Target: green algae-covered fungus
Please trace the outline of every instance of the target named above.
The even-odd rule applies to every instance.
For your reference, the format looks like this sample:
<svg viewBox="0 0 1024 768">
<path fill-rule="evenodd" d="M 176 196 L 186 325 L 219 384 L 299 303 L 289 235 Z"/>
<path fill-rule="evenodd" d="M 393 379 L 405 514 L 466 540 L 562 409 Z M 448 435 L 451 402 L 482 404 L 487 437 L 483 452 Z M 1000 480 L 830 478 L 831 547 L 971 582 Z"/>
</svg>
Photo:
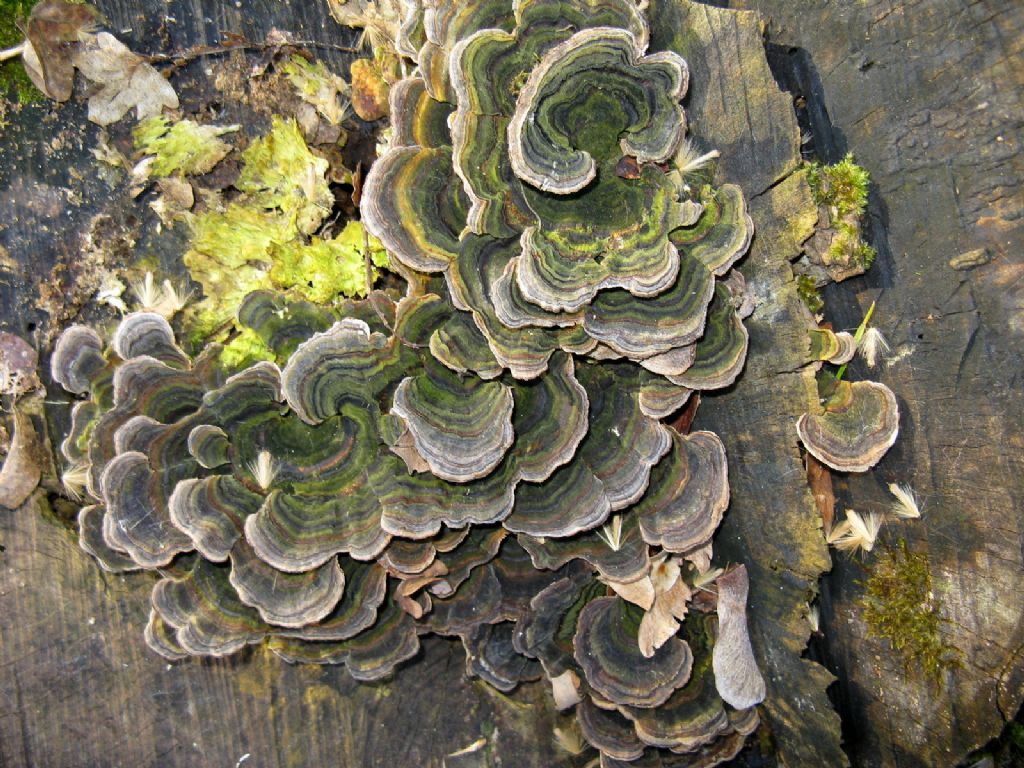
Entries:
<svg viewBox="0 0 1024 768">
<path fill-rule="evenodd" d="M 836 470 L 847 472 L 863 472 L 875 465 L 895 442 L 899 427 L 899 411 L 895 396 L 889 388 L 877 382 L 863 381 L 856 382 L 838 381 L 834 394 L 827 400 L 823 414 L 805 414 L 797 421 L 797 433 L 804 446 L 815 458 Z"/>
<path fill-rule="evenodd" d="M 398 44 L 412 73 L 391 88 L 392 143 L 371 169 L 362 192 L 362 217 L 331 237 L 322 230 L 333 203 L 323 161 L 307 148 L 293 123 L 281 121 L 243 152 L 237 199 L 196 216 L 186 264 L 207 295 L 198 315 L 201 329 L 231 323 L 234 335 L 187 355 L 164 319 L 146 312 L 127 315 L 109 345 L 87 327 L 68 328 L 53 354 L 53 378 L 78 396 L 64 458 L 88 469 L 89 504 L 80 515 L 80 542 L 107 571 L 158 570 L 146 640 L 163 656 L 222 655 L 262 642 L 287 661 L 344 665 L 356 680 L 377 680 L 414 655 L 425 632 L 460 638 L 467 651 L 467 669 L 504 691 L 543 675 L 578 712 L 583 732 L 605 761 L 674 759 L 709 766 L 736 753 L 755 726 L 764 684 L 753 658 L 745 621 L 746 572 L 736 567 L 721 577 L 719 604 L 690 600 L 696 578 L 708 580 L 713 536 L 729 503 L 728 462 L 721 439 L 707 431 L 680 434 L 659 420 L 685 404 L 693 391 L 728 387 L 740 375 L 747 348 L 745 283 L 732 268 L 748 249 L 754 229 L 738 186 L 687 185 L 679 147 L 688 133 L 682 100 L 692 74 L 678 51 L 652 49 L 644 4 L 626 0 L 447 0 L 410 5 Z M 376 270 L 391 262 L 407 279 L 405 296 L 370 290 Z M 150 147 L 175 129 L 153 122 L 138 132 Z"/>
<path fill-rule="evenodd" d="M 560 5 L 531 1 L 512 9 L 487 3 L 485 15 L 426 13 L 426 40 L 419 46 L 421 73 L 398 83 L 392 90 L 393 142 L 366 179 L 363 218 L 397 260 L 414 270 L 442 273 L 456 307 L 469 311 L 497 360 L 519 379 L 540 375 L 554 350 L 632 360 L 691 389 L 727 386 L 736 376 L 746 348 L 746 335 L 727 312 L 708 314 L 715 283 L 747 249 L 753 229 L 739 188 L 690 190 L 672 163 L 687 126 L 679 101 L 688 86 L 686 61 L 672 51 L 647 52 L 647 23 L 631 2 L 600 2 Z M 720 368 L 689 380 L 685 374 L 696 361 Z M 635 174 L 617 171 L 624 156 L 638 164 Z"/>
</svg>

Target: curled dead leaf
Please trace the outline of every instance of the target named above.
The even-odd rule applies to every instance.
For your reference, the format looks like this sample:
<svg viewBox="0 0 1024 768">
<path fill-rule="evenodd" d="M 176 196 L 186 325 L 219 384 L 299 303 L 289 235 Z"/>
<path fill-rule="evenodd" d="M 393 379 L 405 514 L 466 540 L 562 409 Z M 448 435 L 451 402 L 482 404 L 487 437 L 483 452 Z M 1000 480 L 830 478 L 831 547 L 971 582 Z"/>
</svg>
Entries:
<svg viewBox="0 0 1024 768">
<path fill-rule="evenodd" d="M 73 55 L 79 46 L 81 38 L 88 33 L 99 20 L 99 12 L 92 6 L 86 3 L 76 3 L 65 0 L 44 0 L 33 7 L 26 25 L 27 40 L 22 55 L 23 64 L 30 79 L 48 97 L 60 102 L 68 100 L 72 94 L 74 74 Z"/>
<path fill-rule="evenodd" d="M 0 506 L 12 509 L 21 506 L 39 483 L 41 476 L 40 460 L 41 448 L 36 430 L 29 416 L 16 408 L 13 415 L 13 436 L 6 460 L 0 470 Z"/>
<path fill-rule="evenodd" d="M 71 60 L 86 78 L 100 87 L 88 100 L 88 119 L 103 126 L 119 121 L 130 109 L 136 109 L 136 117 L 140 120 L 160 114 L 163 108 L 176 109 L 179 103 L 174 89 L 163 76 L 142 57 L 134 53 L 110 33 L 102 32 L 78 46 Z"/>
</svg>

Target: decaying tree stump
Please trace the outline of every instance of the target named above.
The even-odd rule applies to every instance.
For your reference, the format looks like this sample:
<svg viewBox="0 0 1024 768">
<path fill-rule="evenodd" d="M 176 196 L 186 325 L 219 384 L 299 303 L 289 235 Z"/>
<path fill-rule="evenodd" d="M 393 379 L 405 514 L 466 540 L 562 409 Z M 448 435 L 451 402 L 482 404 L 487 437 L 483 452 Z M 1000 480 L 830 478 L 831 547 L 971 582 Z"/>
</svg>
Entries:
<svg viewBox="0 0 1024 768">
<path fill-rule="evenodd" d="M 941 693 L 907 672 L 885 643 L 868 637 L 856 602 L 862 571 L 846 562 L 826 582 L 823 626 L 831 670 L 840 675 L 840 703 L 850 755 L 858 765 L 949 765 L 998 732 L 1021 702 L 1024 580 L 1021 564 L 1021 349 L 1020 118 L 1022 62 L 1011 51 L 1024 17 L 1008 0 L 1002 10 L 949 13 L 950 0 L 843 8 L 763 0 L 749 3 L 771 21 L 772 41 L 807 48 L 814 70 L 803 67 L 808 94 L 823 98 L 839 139 L 828 145 L 826 123 L 816 130 L 833 154 L 850 149 L 874 175 L 873 232 L 881 256 L 871 274 L 829 293 L 829 314 L 840 326 L 855 326 L 869 301 L 879 297 L 878 324 L 894 342 L 899 359 L 881 370 L 903 410 L 903 438 L 876 474 L 839 480 L 840 501 L 866 511 L 888 505 L 885 482 L 911 482 L 925 499 L 925 521 L 899 529 L 914 549 L 927 550 L 953 642 L 964 654 L 965 667 L 950 674 Z M 525 685 L 511 697 L 464 678 L 462 650 L 440 640 L 386 685 L 357 685 L 336 669 L 289 666 L 259 648 L 237 658 L 167 664 L 147 650 L 142 638 L 151 581 L 146 575 L 106 576 L 78 547 L 64 508 L 39 494 L 20 510 L 0 512 L 0 759 L 1 765 L 532 766 L 579 765 L 556 746 L 552 730 L 560 723 L 540 685 Z M 675 0 L 652 0 L 650 13 L 672 19 L 676 44 L 689 60 L 693 80 L 686 104 L 693 134 L 722 151 L 721 178 L 743 186 L 758 233 L 741 269 L 760 304 L 747 323 L 752 338 L 747 368 L 733 389 L 703 401 L 696 424 L 719 432 L 729 452 L 732 505 L 716 541 L 717 562 L 745 562 L 752 578 L 748 617 L 770 692 L 762 711 L 781 765 L 843 765 L 839 717 L 825 693 L 833 675 L 803 655 L 810 629 L 803 615 L 830 563 L 793 428 L 798 415 L 817 406 L 814 367 L 807 364 L 806 332 L 814 322 L 799 299 L 790 266 L 818 217 L 799 166 L 801 141 L 791 96 L 779 89 L 765 60 L 760 16 Z M 81 249 L 99 244 L 112 265 L 150 248 L 170 268 L 176 254 L 173 242 L 153 237 L 148 209 L 110 190 L 90 168 L 97 133 L 75 101 L 60 107 L 40 102 L 8 115 L 0 150 L 0 329 L 36 338 L 44 354 L 52 331 L 82 309 L 91 276 L 77 271 Z M 234 32 L 259 41 L 274 25 L 305 39 L 329 39 L 338 29 L 318 4 L 255 3 L 207 19 L 185 2 L 152 4 L 136 1 L 98 5 L 136 51 L 178 50 Z M 203 87 L 202 60 L 180 72 L 197 104 L 232 114 Z M 61 407 L 51 408 L 51 440 L 60 433 Z M 55 318 L 31 306 L 39 306 L 68 308 Z M 324 56 L 341 69 L 343 55 L 327 52 Z"/>
</svg>

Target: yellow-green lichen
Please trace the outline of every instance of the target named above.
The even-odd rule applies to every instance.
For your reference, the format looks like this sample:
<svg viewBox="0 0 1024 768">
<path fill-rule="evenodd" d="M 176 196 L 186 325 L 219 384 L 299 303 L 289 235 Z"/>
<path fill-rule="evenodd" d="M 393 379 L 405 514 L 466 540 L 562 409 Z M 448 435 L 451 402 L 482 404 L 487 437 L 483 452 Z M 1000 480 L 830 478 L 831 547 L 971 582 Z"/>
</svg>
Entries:
<svg viewBox="0 0 1024 768">
<path fill-rule="evenodd" d="M 222 135 L 239 130 L 237 125 L 225 126 L 201 125 L 191 120 L 182 120 L 172 124 L 165 116 L 157 115 L 141 122 L 132 130 L 135 149 L 142 154 L 153 157 L 150 174 L 156 177 L 164 177 L 174 175 L 198 175 L 207 173 L 231 151 L 231 145 L 220 139 Z"/>
<path fill-rule="evenodd" d="M 346 296 L 362 295 L 378 274 L 374 268 L 386 266 L 386 257 L 377 239 L 367 237 L 360 223 L 351 221 L 335 239 L 307 238 L 319 228 L 333 206 L 333 196 L 326 181 L 327 161 L 315 156 L 307 147 L 294 121 L 274 118 L 272 132 L 253 141 L 241 155 L 244 165 L 234 186 L 242 193 L 223 208 L 213 208 L 192 218 L 193 238 L 184 259 L 193 279 L 203 285 L 204 299 L 191 310 L 191 338 L 197 342 L 231 325 L 242 299 L 254 289 L 289 289 L 314 302 L 329 303 Z M 147 125 L 143 139 L 159 132 Z"/>
<path fill-rule="evenodd" d="M 192 278 L 202 285 L 205 297 L 193 310 L 193 326 L 200 336 L 207 335 L 231 320 L 245 295 L 254 290 L 270 287 L 271 248 L 291 241 L 297 234 L 284 216 L 234 202 L 222 211 L 212 211 L 196 216 L 192 221 L 193 233 L 191 248 L 183 257 Z"/>
<path fill-rule="evenodd" d="M 253 141 L 242 155 L 244 166 L 234 186 L 247 195 L 247 201 L 251 206 L 271 211 L 280 211 L 290 219 L 290 224 L 303 234 L 311 234 L 318 228 L 332 208 L 334 200 L 325 176 L 329 165 L 328 161 L 315 155 L 309 150 L 296 122 L 275 117 L 271 132 Z"/>
<path fill-rule="evenodd" d="M 315 108 L 320 115 L 333 125 L 339 125 L 348 113 L 349 102 L 345 95 L 348 91 L 348 84 L 340 77 L 329 70 L 320 62 L 312 62 L 294 53 L 280 65 L 280 69 L 295 88 L 300 98 Z"/>
<path fill-rule="evenodd" d="M 925 554 L 912 552 L 902 538 L 897 547 L 883 551 L 871 567 L 871 573 L 863 583 L 865 591 L 860 603 L 864 610 L 864 617 L 871 635 L 886 640 L 902 655 L 905 667 L 919 666 L 930 679 L 938 685 L 945 671 L 961 666 L 959 650 L 944 639 L 941 632 L 940 602 L 933 592 L 928 558 Z"/>
<path fill-rule="evenodd" d="M 211 334 L 231 320 L 245 296 L 254 290 L 274 288 L 291 291 L 316 304 L 331 304 L 346 297 L 363 296 L 379 275 L 379 269 L 388 267 L 387 255 L 379 241 L 366 233 L 361 222 L 350 222 L 334 239 L 324 240 L 314 236 L 309 240 L 295 232 L 286 217 L 235 203 L 223 211 L 208 212 L 194 218 L 192 247 L 183 258 L 192 278 L 202 284 L 206 297 L 192 314 L 192 326 L 198 337 Z"/>
<path fill-rule="evenodd" d="M 240 370 L 261 361 L 266 360 L 278 362 L 274 353 L 259 335 L 249 328 L 244 328 L 222 347 L 220 354 L 220 360 L 227 370 Z"/>
<path fill-rule="evenodd" d="M 272 251 L 272 265 L 269 276 L 275 287 L 283 289 L 293 289 L 314 303 L 327 304 L 343 296 L 364 296 L 378 275 L 376 267 L 387 267 L 387 256 L 379 240 L 366 234 L 361 222 L 350 221 L 336 238 L 326 241 L 314 236 L 309 244 L 293 241 L 275 247 Z"/>
</svg>

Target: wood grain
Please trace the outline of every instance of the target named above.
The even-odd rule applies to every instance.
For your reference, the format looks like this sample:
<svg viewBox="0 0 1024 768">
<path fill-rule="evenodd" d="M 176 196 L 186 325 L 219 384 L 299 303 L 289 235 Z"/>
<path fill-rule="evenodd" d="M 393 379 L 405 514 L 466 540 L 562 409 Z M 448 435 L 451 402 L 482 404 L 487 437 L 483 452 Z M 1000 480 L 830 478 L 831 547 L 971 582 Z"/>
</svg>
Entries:
<svg viewBox="0 0 1024 768">
<path fill-rule="evenodd" d="M 1024 691 L 1024 530 L 1021 511 L 1024 498 L 1024 414 L 1020 389 L 1024 364 L 1024 155 L 1021 150 L 1024 85 L 1024 6 L 1011 0 L 967 4 L 948 0 L 824 4 L 806 1 L 747 0 L 738 5 L 759 9 L 769 19 L 770 41 L 811 63 L 804 73 L 809 112 L 832 122 L 812 124 L 817 150 L 834 162 L 850 150 L 873 177 L 869 211 L 878 260 L 869 274 L 826 292 L 827 316 L 837 328 L 854 329 L 872 301 L 879 301 L 873 318 L 895 348 L 895 357 L 872 371 L 857 360 L 848 375 L 881 380 L 896 392 L 902 413 L 902 436 L 873 474 L 836 479 L 837 504 L 864 512 L 885 510 L 891 502 L 888 482 L 910 483 L 923 503 L 923 520 L 890 525 L 882 534 L 886 545 L 905 538 L 913 551 L 929 555 L 934 593 L 942 600 L 945 639 L 962 651 L 964 667 L 947 675 L 939 690 L 883 641 L 870 636 L 857 602 L 872 562 L 841 560 L 824 585 L 823 623 L 831 669 L 839 676 L 838 697 L 848 748 L 857 766 L 912 766 L 954 765 L 998 734 L 1020 709 Z"/>
</svg>

